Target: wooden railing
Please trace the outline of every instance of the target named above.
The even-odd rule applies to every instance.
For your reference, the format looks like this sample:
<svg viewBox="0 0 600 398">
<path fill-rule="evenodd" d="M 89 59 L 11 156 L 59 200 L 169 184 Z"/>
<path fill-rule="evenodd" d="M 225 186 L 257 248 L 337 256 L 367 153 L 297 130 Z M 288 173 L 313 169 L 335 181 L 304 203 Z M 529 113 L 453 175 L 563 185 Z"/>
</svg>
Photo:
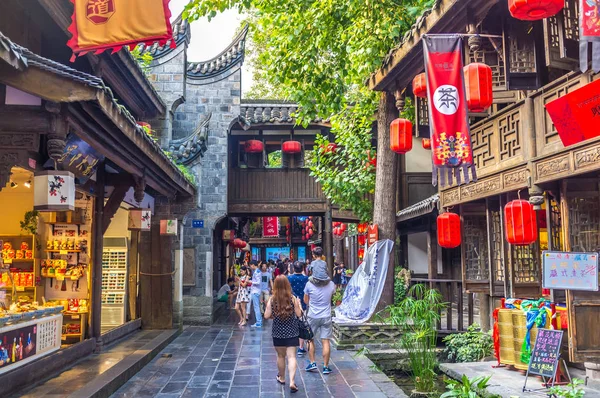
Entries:
<svg viewBox="0 0 600 398">
<path fill-rule="evenodd" d="M 438 279 L 425 279 L 415 278 L 411 280 L 411 285 L 423 284 L 430 288 L 437 289 L 442 295 L 443 299 L 447 304 L 446 310 L 440 312 L 440 320 L 438 323 L 438 331 L 443 334 L 466 331 L 467 327 L 474 322 L 474 301 L 473 294 L 465 293 L 463 289 L 463 282 L 460 280 Z"/>
</svg>

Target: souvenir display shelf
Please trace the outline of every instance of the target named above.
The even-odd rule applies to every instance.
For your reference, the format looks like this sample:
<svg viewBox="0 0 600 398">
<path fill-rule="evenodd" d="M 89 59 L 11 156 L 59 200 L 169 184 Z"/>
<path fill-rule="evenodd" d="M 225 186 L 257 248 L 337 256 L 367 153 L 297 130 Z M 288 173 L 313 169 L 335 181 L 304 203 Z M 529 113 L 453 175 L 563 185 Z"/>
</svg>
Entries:
<svg viewBox="0 0 600 398">
<path fill-rule="evenodd" d="M 125 311 L 127 280 L 128 252 L 127 238 L 123 237 L 108 237 L 104 239 L 104 248 L 102 262 L 102 327 L 107 328 L 122 325 L 125 321 Z"/>
<path fill-rule="evenodd" d="M 38 300 L 36 287 L 39 285 L 39 276 L 37 272 L 35 247 L 32 235 L 2 235 L 0 239 L 2 243 L 2 255 L 0 261 L 0 318 L 9 314 L 17 315 L 37 310 L 35 303 Z"/>
</svg>

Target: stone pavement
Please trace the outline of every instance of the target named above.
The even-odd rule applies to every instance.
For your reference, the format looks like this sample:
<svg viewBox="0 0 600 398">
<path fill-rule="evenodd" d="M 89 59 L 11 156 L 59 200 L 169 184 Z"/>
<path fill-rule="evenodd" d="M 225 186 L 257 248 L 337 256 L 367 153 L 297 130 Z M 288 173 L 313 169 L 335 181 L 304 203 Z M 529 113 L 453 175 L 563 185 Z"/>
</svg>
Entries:
<svg viewBox="0 0 600 398">
<path fill-rule="evenodd" d="M 249 327 L 232 326 L 229 321 L 210 327 L 188 327 L 152 361 L 114 394 L 115 398 L 174 397 L 279 397 L 290 396 L 289 383 L 283 386 L 276 382 L 277 369 L 275 352 L 272 345 L 270 321 L 261 330 L 254 330 Z M 308 373 L 304 371 L 307 360 L 299 357 L 296 381 L 299 391 L 292 397 L 366 397 L 372 398 L 397 397 L 406 397 L 400 389 L 384 374 L 372 368 L 372 362 L 365 357 L 353 358 L 352 353 L 333 350 L 331 365 L 333 374 L 323 375 L 320 371 L 323 362 L 317 358 L 319 372 Z M 320 356 L 320 346 L 316 347 Z"/>
</svg>

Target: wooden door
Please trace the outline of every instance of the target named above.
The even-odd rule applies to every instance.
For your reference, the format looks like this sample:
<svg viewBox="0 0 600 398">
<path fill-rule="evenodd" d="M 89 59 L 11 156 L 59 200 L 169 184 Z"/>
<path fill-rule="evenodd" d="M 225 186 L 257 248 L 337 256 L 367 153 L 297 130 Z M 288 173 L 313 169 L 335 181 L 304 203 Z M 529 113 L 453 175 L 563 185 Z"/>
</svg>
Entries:
<svg viewBox="0 0 600 398">
<path fill-rule="evenodd" d="M 460 206 L 462 222 L 462 258 L 463 280 L 465 290 L 469 292 L 479 292 L 489 294 L 490 287 L 489 274 L 488 237 L 486 211 L 484 203 L 472 203 L 466 204 Z"/>
<path fill-rule="evenodd" d="M 490 296 L 507 297 L 509 291 L 506 267 L 506 249 L 507 243 L 504 237 L 504 219 L 499 197 L 494 197 L 486 199 L 486 211 L 488 234 L 488 247 L 490 283 Z"/>
<path fill-rule="evenodd" d="M 561 197 L 561 205 L 564 235 L 566 235 L 567 251 L 582 252 L 600 252 L 600 192 L 598 179 L 571 179 L 562 182 Z M 600 323 L 600 292 L 567 291 L 567 303 L 569 319 L 569 355 L 572 362 L 596 361 L 600 361 L 600 335 L 597 331 L 597 327 Z"/>
</svg>

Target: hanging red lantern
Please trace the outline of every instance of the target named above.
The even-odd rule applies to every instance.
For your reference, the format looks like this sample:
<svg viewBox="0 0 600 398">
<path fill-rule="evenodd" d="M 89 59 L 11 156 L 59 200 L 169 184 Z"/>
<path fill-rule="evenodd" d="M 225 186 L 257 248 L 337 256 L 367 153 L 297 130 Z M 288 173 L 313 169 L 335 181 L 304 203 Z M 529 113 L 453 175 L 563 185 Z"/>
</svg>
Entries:
<svg viewBox="0 0 600 398">
<path fill-rule="evenodd" d="M 366 242 L 366 235 L 358 235 L 357 240 L 358 238 L 358 243 L 360 246 L 364 246 Z"/>
<path fill-rule="evenodd" d="M 264 149 L 264 145 L 262 141 L 256 140 L 248 140 L 247 142 L 246 140 L 244 147 L 244 151 L 247 153 L 262 153 Z"/>
<path fill-rule="evenodd" d="M 310 228 L 311 227 L 313 226 L 313 222 L 309 220 L 307 224 Z"/>
<path fill-rule="evenodd" d="M 302 149 L 302 144 L 298 141 L 287 141 L 282 144 L 282 152 L 288 154 L 295 154 L 300 153 Z"/>
<path fill-rule="evenodd" d="M 513 245 L 524 246 L 529 245 L 537 241 L 538 233 L 536 213 L 532 204 L 525 200 L 515 200 L 510 202 L 506 205 L 504 210 L 505 216 L 505 222 L 506 238 L 508 242 Z"/>
<path fill-rule="evenodd" d="M 358 255 L 358 259 L 362 261 L 364 257 L 365 250 L 363 248 L 359 248 L 357 253 Z"/>
<path fill-rule="evenodd" d="M 233 247 L 239 249 L 245 247 L 245 242 L 242 240 L 238 238 L 235 238 L 233 242 Z"/>
<path fill-rule="evenodd" d="M 363 234 L 367 232 L 368 227 L 368 223 L 359 223 L 357 226 L 357 231 L 359 234 Z"/>
<path fill-rule="evenodd" d="M 438 244 L 444 248 L 457 248 L 461 243 L 461 223 L 460 216 L 457 214 L 448 212 L 439 215 L 437 219 L 437 230 Z"/>
<path fill-rule="evenodd" d="M 492 70 L 488 65 L 481 63 L 472 63 L 464 66 L 464 75 L 466 98 L 469 110 L 478 113 L 486 110 L 493 104 L 493 93 Z"/>
<path fill-rule="evenodd" d="M 545 19 L 554 16 L 564 8 L 564 0 L 509 0 L 508 3 L 509 10 L 512 16 L 517 19 L 531 21 Z"/>
<path fill-rule="evenodd" d="M 413 89 L 413 93 L 416 97 L 427 98 L 427 88 L 426 77 L 425 73 L 421 73 L 414 78 L 412 84 Z"/>
<path fill-rule="evenodd" d="M 313 229 L 311 226 L 308 230 L 308 232 L 311 236 L 313 233 Z"/>
<path fill-rule="evenodd" d="M 431 150 L 431 139 L 425 138 L 422 141 L 422 145 L 423 149 L 430 150 Z"/>
<path fill-rule="evenodd" d="M 390 149 L 395 152 L 400 154 L 404 154 L 408 152 L 412 149 L 412 132 L 413 126 L 411 122 L 407 119 L 397 118 L 391 123 L 390 128 Z"/>
<path fill-rule="evenodd" d="M 341 231 L 344 232 L 346 231 L 347 227 L 347 225 L 343 223 L 340 226 Z"/>
</svg>

